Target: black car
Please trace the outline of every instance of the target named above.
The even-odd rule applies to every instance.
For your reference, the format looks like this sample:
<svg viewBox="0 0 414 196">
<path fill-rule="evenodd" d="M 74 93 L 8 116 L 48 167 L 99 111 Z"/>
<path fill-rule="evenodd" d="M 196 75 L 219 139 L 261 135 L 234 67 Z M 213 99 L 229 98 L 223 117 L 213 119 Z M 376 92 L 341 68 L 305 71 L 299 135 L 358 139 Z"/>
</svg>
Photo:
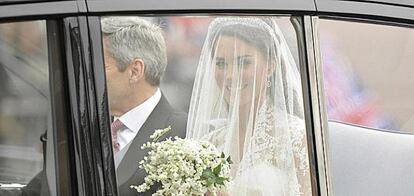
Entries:
<svg viewBox="0 0 414 196">
<path fill-rule="evenodd" d="M 261 0 L 257 1 L 217 0 L 200 1 L 182 0 L 169 1 L 165 0 L 122 0 L 118 1 L 100 0 L 55 1 L 41 0 L 0 0 L 0 195 L 18 195 L 42 170 L 42 186 L 51 195 L 118 195 L 116 168 L 113 157 L 110 126 L 111 116 L 109 112 L 101 27 L 101 18 L 113 16 L 138 16 L 159 24 L 164 32 L 168 55 L 168 66 L 160 88 L 173 106 L 188 112 L 197 65 L 210 21 L 218 17 L 271 17 L 276 20 L 287 41 L 300 72 L 311 179 L 312 195 L 408 196 L 414 194 L 414 115 L 414 0 L 286 0 L 281 1 Z"/>
</svg>

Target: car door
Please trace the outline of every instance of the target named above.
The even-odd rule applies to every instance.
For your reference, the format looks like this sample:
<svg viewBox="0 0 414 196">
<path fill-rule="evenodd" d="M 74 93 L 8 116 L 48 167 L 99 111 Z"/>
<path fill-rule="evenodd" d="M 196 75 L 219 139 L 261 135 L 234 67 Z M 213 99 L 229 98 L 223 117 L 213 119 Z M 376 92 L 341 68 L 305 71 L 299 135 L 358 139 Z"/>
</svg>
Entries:
<svg viewBox="0 0 414 196">
<path fill-rule="evenodd" d="M 414 171 L 410 165 L 414 160 L 411 147 L 414 143 L 412 120 L 413 111 L 412 96 L 411 90 L 414 85 L 412 78 L 412 62 L 414 57 L 413 42 L 414 30 L 413 25 L 414 13 L 412 1 L 384 1 L 380 0 L 368 2 L 364 1 L 322 1 L 316 1 L 319 16 L 314 19 L 316 23 L 315 30 L 319 38 L 315 40 L 318 50 L 316 54 L 319 56 L 317 72 L 322 110 L 327 120 L 322 122 L 325 144 L 327 162 L 329 187 L 330 193 L 334 195 L 411 195 L 413 186 L 411 177 Z"/>
<path fill-rule="evenodd" d="M 114 188 L 111 188 L 111 175 L 106 176 L 102 171 L 106 173 L 111 171 L 102 160 L 102 148 L 98 147 L 105 144 L 99 137 L 109 138 L 105 132 L 99 132 L 101 126 L 105 126 L 102 122 L 109 115 L 102 115 L 102 110 L 98 111 L 95 96 L 95 87 L 93 78 L 93 67 L 89 57 L 89 35 L 86 17 L 78 17 L 81 13 L 86 14 L 86 6 L 84 1 L 0 1 L 1 51 L 1 110 L 0 114 L 1 118 L 0 128 L 1 164 L 0 191 L 2 195 L 114 195 Z M 103 101 L 98 98 L 101 106 Z"/>
</svg>

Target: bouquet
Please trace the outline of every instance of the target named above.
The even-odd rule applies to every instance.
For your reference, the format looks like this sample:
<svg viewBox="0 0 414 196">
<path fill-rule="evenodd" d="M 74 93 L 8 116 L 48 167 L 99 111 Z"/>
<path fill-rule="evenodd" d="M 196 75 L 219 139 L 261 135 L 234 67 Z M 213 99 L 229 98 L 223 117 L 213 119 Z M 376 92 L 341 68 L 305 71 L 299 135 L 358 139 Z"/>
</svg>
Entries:
<svg viewBox="0 0 414 196">
<path fill-rule="evenodd" d="M 158 141 L 160 137 L 170 130 L 171 128 L 157 130 L 151 136 L 152 142 L 148 142 L 141 147 L 143 149 L 149 149 L 149 153 L 143 160 L 139 162 L 140 168 L 145 170 L 147 174 L 142 185 L 134 185 L 130 186 L 140 192 L 144 192 L 148 190 L 155 184 L 160 185 L 156 192 L 152 195 L 158 196 L 169 195 L 194 195 L 201 196 L 207 193 L 214 195 L 220 191 L 225 191 L 230 182 L 230 166 L 231 162 L 230 157 L 226 157 L 224 153 L 220 153 L 211 143 L 207 142 L 188 139 L 184 139 L 177 137 L 173 139 L 169 138 L 164 141 Z"/>
</svg>

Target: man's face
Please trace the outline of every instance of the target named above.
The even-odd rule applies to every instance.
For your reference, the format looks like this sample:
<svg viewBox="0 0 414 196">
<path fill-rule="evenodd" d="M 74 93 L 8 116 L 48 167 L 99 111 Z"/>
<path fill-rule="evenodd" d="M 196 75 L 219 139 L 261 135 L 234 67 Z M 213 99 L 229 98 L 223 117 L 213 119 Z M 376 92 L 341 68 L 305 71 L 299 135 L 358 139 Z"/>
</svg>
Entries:
<svg viewBox="0 0 414 196">
<path fill-rule="evenodd" d="M 111 112 L 113 113 L 113 111 L 119 109 L 119 107 L 124 99 L 124 98 L 128 96 L 128 88 L 129 80 L 128 75 L 126 70 L 122 72 L 117 68 L 118 62 L 109 54 L 104 46 L 105 69 L 106 74 L 107 88 L 109 100 L 109 107 Z"/>
</svg>

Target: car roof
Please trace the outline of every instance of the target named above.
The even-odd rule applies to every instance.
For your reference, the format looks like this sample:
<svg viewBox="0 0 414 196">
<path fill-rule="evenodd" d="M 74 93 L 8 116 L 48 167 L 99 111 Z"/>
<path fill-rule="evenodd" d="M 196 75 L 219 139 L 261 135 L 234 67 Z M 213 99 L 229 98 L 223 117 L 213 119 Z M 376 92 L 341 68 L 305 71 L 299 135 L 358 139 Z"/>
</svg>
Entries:
<svg viewBox="0 0 414 196">
<path fill-rule="evenodd" d="M 309 5 L 309 3 L 317 4 L 327 2 L 351 2 L 374 3 L 399 6 L 410 7 L 414 7 L 414 0 L 299 0 L 271 1 L 267 0 L 251 1 L 244 1 L 238 1 L 238 4 L 248 4 L 253 7 L 257 4 L 260 4 L 264 2 L 270 2 L 276 5 L 281 4 L 281 2 L 285 2 L 282 4 L 303 5 Z M 16 4 L 33 3 L 50 2 L 73 1 L 77 1 L 90 2 L 94 4 L 98 3 L 109 2 L 114 2 L 111 0 L 0 0 L 0 5 L 5 4 Z M 235 1 L 230 0 L 224 1 L 218 1 L 214 2 L 214 0 L 207 4 L 205 3 L 210 1 L 198 0 L 200 1 L 191 0 L 191 4 L 194 7 L 199 7 L 210 4 L 215 3 L 218 5 L 226 5 L 226 2 L 232 3 L 233 6 L 237 7 L 240 5 L 234 4 Z M 119 2 L 134 2 L 137 4 L 144 4 L 147 2 L 144 0 L 139 0 L 141 1 L 133 0 L 116 0 Z M 156 7 L 157 3 L 154 3 L 153 6 Z M 173 3 L 177 1 L 170 1 Z M 178 0 L 179 2 L 183 0 Z"/>
<path fill-rule="evenodd" d="M 350 17 L 361 16 L 366 19 L 380 20 L 393 22 L 414 24 L 414 0 L 241 0 L 152 0 L 116 0 L 115 4 L 113 0 L 4 0 L 0 0 L 0 19 L 4 20 L 16 18 L 29 18 L 34 19 L 52 15 L 96 15 L 119 14 L 163 14 L 167 15 L 172 14 L 230 14 L 280 14 L 307 15 Z"/>
</svg>

